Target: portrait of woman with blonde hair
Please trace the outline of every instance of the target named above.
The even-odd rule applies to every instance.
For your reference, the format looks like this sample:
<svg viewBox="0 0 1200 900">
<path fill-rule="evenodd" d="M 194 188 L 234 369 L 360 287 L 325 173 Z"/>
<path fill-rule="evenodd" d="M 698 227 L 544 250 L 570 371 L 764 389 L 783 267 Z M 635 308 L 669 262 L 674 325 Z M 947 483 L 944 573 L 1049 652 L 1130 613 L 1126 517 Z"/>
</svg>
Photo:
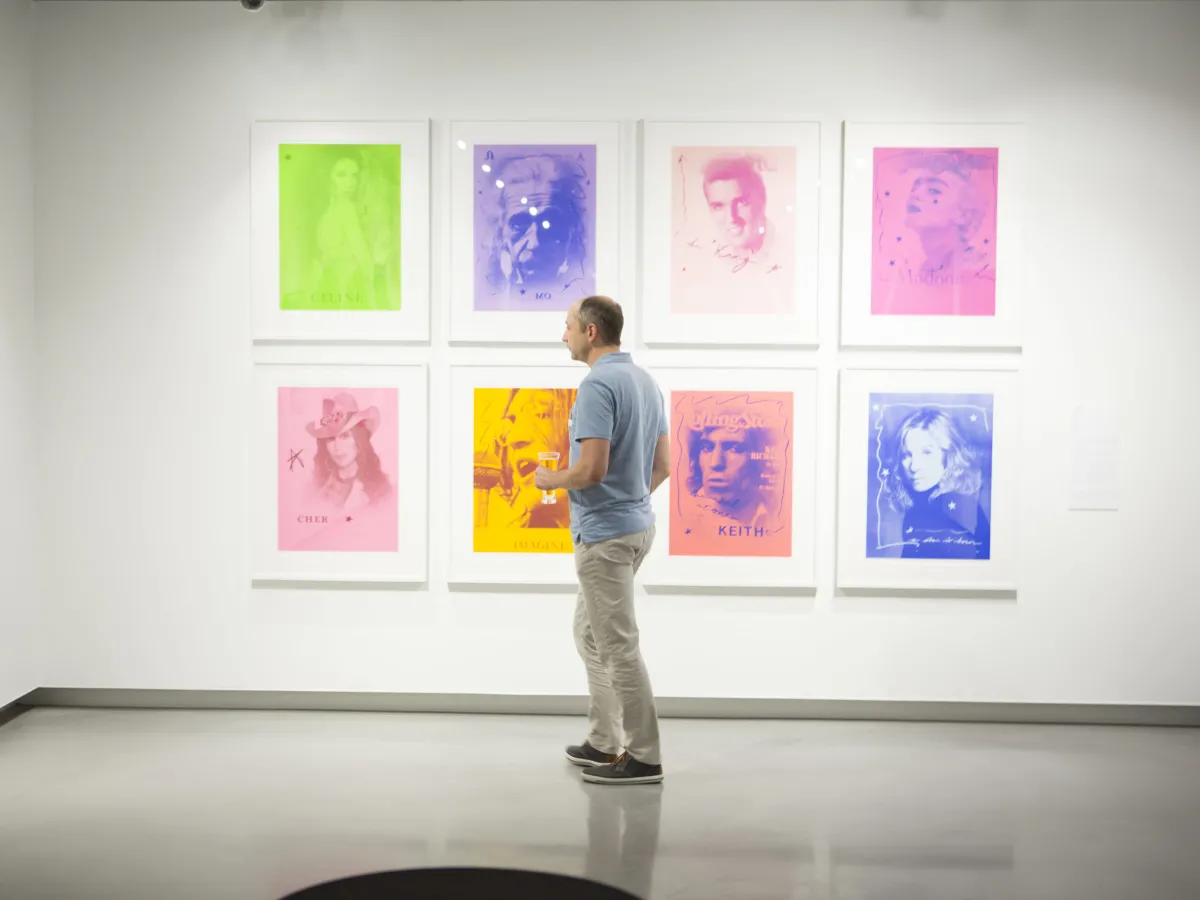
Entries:
<svg viewBox="0 0 1200 900">
<path fill-rule="evenodd" d="M 879 396 L 872 397 L 873 441 L 871 460 L 877 490 L 869 502 L 867 556 L 937 559 L 990 559 L 991 419 L 990 397 L 984 402 L 971 402 L 965 398 L 935 398 Z"/>
</svg>

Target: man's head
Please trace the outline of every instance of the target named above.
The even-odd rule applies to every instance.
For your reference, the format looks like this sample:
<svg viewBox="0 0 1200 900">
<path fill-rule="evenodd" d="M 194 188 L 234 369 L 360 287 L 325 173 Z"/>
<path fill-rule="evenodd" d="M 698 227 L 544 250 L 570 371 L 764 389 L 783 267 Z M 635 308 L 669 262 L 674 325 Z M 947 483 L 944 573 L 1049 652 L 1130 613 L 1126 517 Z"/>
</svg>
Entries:
<svg viewBox="0 0 1200 900">
<path fill-rule="evenodd" d="M 591 296 L 575 303 L 568 311 L 562 341 L 568 345 L 573 360 L 591 363 L 598 351 L 610 351 L 620 347 L 624 321 L 621 305 L 606 296 Z"/>
</svg>

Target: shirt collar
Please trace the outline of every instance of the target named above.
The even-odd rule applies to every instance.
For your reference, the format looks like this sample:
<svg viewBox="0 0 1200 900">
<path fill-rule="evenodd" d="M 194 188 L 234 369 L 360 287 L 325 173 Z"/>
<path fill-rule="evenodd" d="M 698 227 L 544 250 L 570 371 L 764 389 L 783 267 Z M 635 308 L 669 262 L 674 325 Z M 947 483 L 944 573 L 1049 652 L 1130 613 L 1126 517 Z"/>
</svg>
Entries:
<svg viewBox="0 0 1200 900">
<path fill-rule="evenodd" d="M 616 351 L 602 356 L 593 364 L 593 368 L 602 365 L 613 363 L 627 363 L 631 362 L 631 356 L 629 352 L 625 351 Z"/>
</svg>

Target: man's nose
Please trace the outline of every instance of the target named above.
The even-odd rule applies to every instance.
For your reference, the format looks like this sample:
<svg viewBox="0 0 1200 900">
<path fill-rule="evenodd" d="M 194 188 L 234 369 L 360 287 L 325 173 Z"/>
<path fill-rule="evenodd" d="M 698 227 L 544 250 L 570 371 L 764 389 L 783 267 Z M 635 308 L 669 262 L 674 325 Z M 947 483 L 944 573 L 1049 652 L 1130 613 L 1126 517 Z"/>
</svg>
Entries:
<svg viewBox="0 0 1200 900">
<path fill-rule="evenodd" d="M 714 463 L 714 468 L 723 469 L 726 463 L 726 455 L 724 451 L 720 449 L 715 450 Z"/>
</svg>

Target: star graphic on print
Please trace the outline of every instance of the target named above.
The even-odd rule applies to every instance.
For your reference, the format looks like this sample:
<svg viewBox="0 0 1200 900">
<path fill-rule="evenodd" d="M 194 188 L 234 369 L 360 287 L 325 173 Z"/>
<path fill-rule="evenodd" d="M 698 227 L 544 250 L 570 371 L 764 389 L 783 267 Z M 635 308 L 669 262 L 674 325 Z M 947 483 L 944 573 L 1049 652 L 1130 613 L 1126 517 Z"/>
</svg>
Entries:
<svg viewBox="0 0 1200 900">
<path fill-rule="evenodd" d="M 885 191 L 885 197 L 890 197 L 891 193 L 890 191 Z"/>
<path fill-rule="evenodd" d="M 880 409 L 880 405 L 876 404 L 872 407 L 873 411 L 878 412 Z"/>
<path fill-rule="evenodd" d="M 956 509 L 956 502 L 951 500 L 948 504 L 948 510 L 952 510 Z"/>
<path fill-rule="evenodd" d="M 883 469 L 881 474 L 885 477 L 888 477 L 890 474 L 890 470 L 885 468 L 886 469 Z"/>
<path fill-rule="evenodd" d="M 688 528 L 686 529 L 685 530 L 685 535 L 689 535 L 692 533 L 692 529 Z"/>
<path fill-rule="evenodd" d="M 895 265 L 895 260 L 890 260 L 889 263 L 889 265 L 894 267 Z"/>
<path fill-rule="evenodd" d="M 902 236 L 898 236 L 897 235 L 896 240 L 897 243 L 902 242 Z"/>
<path fill-rule="evenodd" d="M 353 521 L 353 518 L 350 516 L 346 516 L 344 520 L 348 523 Z"/>
<path fill-rule="evenodd" d="M 976 422 L 978 418 L 977 414 L 972 414 L 968 419 L 972 422 Z"/>
<path fill-rule="evenodd" d="M 909 534 L 913 533 L 914 529 L 911 525 L 907 530 L 906 528 L 906 533 Z"/>
</svg>

